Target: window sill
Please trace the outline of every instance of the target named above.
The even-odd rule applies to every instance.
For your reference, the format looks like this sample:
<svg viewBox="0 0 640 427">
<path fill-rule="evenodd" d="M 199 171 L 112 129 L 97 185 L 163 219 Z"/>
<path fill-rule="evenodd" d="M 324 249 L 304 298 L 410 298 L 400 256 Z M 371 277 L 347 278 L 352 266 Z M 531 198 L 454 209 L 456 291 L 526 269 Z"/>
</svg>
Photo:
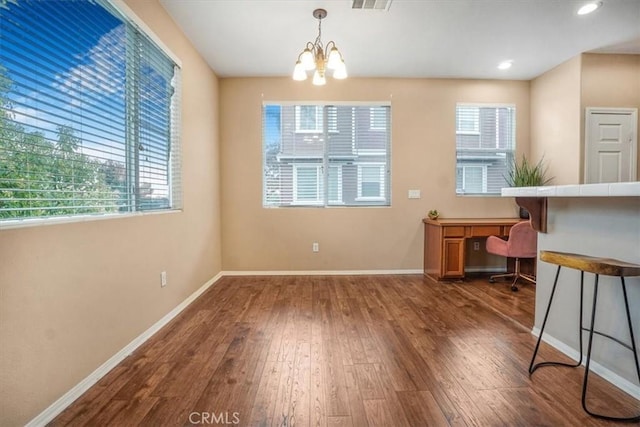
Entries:
<svg viewBox="0 0 640 427">
<path fill-rule="evenodd" d="M 384 202 L 387 200 L 383 197 L 357 197 L 355 200 L 355 201 L 360 202 Z"/>
<path fill-rule="evenodd" d="M 456 196 L 463 197 L 501 197 L 501 193 L 470 193 L 456 192 Z"/>
<path fill-rule="evenodd" d="M 295 133 L 298 134 L 324 134 L 324 131 L 322 130 L 296 130 Z M 327 132 L 330 134 L 338 134 L 341 132 L 337 130 L 328 130 Z"/>
<path fill-rule="evenodd" d="M 90 215 L 66 216 L 58 217 L 36 218 L 32 218 L 16 220 L 8 220 L 0 221 L 0 231 L 11 229 L 35 227 L 51 225 L 86 222 L 127 218 L 152 215 L 160 215 L 176 213 L 181 213 L 183 209 L 174 209 L 170 210 L 161 210 L 141 212 L 136 212 L 120 214 Z"/>
<path fill-rule="evenodd" d="M 318 206 L 320 207 L 324 206 L 322 201 L 318 201 L 293 201 L 290 206 L 308 207 L 309 206 L 314 207 Z"/>
</svg>

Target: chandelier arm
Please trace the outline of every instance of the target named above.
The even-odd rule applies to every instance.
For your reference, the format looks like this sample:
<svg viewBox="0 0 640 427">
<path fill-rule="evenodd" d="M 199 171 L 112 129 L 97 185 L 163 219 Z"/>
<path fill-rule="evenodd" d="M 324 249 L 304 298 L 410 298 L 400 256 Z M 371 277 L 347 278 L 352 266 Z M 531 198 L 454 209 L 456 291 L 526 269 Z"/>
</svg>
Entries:
<svg viewBox="0 0 640 427">
<path fill-rule="evenodd" d="M 309 49 L 313 54 L 315 59 L 316 49 L 316 45 L 310 41 L 306 43 L 305 49 Z"/>
</svg>

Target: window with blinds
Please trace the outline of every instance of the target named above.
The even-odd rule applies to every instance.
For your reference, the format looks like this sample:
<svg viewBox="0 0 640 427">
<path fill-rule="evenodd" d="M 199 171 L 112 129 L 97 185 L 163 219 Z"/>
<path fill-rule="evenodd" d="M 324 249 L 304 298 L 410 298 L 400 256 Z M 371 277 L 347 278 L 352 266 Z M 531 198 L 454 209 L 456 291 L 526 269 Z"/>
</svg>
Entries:
<svg viewBox="0 0 640 427">
<path fill-rule="evenodd" d="M 163 209 L 179 209 L 181 205 L 179 127 L 180 71 L 176 63 L 133 22 L 105 0 L 83 1 L 42 1 L 8 0 L 0 2 L 0 108 L 0 221 L 80 215 L 99 215 Z"/>
<path fill-rule="evenodd" d="M 515 153 L 515 107 L 511 105 L 481 105 L 457 104 L 456 112 L 456 193 L 462 195 L 499 195 L 502 188 L 508 186 L 505 177 L 509 176 Z"/>
<path fill-rule="evenodd" d="M 390 206 L 390 105 L 334 104 L 298 104 L 264 103 L 263 108 L 263 207 L 305 206 Z"/>
</svg>

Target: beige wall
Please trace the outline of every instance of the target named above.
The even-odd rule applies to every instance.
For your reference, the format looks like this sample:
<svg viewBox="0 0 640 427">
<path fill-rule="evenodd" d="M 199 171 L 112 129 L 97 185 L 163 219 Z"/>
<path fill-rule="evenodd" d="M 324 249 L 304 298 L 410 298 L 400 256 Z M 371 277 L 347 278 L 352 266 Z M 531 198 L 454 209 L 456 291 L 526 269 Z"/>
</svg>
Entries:
<svg viewBox="0 0 640 427">
<path fill-rule="evenodd" d="M 581 58 L 578 56 L 560 65 L 531 81 L 531 160 L 537 161 L 543 157 L 548 167 L 548 176 L 553 178 L 552 184 L 577 184 L 581 182 L 581 129 L 580 125 L 581 109 L 580 105 L 581 93 Z"/>
<path fill-rule="evenodd" d="M 531 81 L 531 151 L 532 159 L 538 161 L 543 155 L 549 167 L 549 175 L 554 177 L 553 184 L 575 184 L 584 182 L 584 141 L 585 107 L 627 107 L 640 109 L 640 55 L 582 54 L 571 59 Z M 636 178 L 640 180 L 640 167 Z M 638 151 L 638 162 L 640 165 L 640 151 Z"/>
<path fill-rule="evenodd" d="M 176 306 L 221 270 L 218 122 L 218 80 L 156 0 L 129 0 L 129 5 L 183 62 L 183 110 L 182 118 L 184 212 L 79 223 L 35 227 L 0 231 L 0 425 L 22 425 L 37 415 Z M 164 269 L 168 275 L 168 287 L 160 289 L 159 276 Z"/>
<path fill-rule="evenodd" d="M 446 217 L 469 217 L 516 216 L 516 206 L 513 200 L 496 197 L 457 197 L 455 191 L 455 102 L 514 103 L 517 109 L 517 147 L 519 153 L 529 153 L 529 82 L 420 79 L 349 79 L 345 81 L 329 81 L 325 87 L 317 88 L 306 82 L 295 82 L 288 78 L 221 78 L 221 128 L 223 259 L 223 270 L 251 271 L 272 270 L 375 270 L 422 269 L 423 233 L 421 220 L 429 209 L 437 208 Z M 289 101 L 293 100 L 376 101 L 390 101 L 392 106 L 392 208 L 294 208 L 266 209 L 262 206 L 261 106 L 263 101 Z M 419 200 L 407 199 L 408 189 L 420 189 L 423 197 Z M 311 246 L 315 240 L 320 243 L 320 253 L 312 253 Z"/>
<path fill-rule="evenodd" d="M 581 117 L 581 141 L 584 141 L 585 128 L 584 124 L 586 107 L 623 107 L 640 109 L 640 55 L 582 54 Z M 640 165 L 640 150 L 638 150 L 638 165 Z M 637 179 L 640 180 L 640 168 L 639 166 Z M 640 122 L 636 135 L 640 135 Z M 581 151 L 584 153 L 584 146 Z"/>
</svg>

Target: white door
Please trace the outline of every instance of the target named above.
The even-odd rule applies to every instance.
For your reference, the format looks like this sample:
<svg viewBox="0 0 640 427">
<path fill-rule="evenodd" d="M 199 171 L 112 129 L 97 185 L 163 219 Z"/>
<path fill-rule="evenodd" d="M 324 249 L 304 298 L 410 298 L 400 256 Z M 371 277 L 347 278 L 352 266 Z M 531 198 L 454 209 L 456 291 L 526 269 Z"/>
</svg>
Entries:
<svg viewBox="0 0 640 427">
<path fill-rule="evenodd" d="M 585 116 L 585 183 L 603 183 L 636 181 L 637 145 L 637 109 L 625 108 L 587 108 Z"/>
</svg>

